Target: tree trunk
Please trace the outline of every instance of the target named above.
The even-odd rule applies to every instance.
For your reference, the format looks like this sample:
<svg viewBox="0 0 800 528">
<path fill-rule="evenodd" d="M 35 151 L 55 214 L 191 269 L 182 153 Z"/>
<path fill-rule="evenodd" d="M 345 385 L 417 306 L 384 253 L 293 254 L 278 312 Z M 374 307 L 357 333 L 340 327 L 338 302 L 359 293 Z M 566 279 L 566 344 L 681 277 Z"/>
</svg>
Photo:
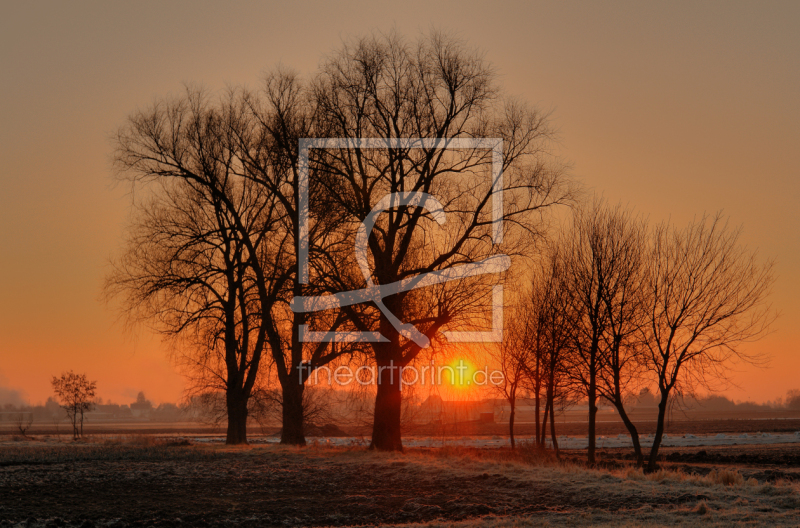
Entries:
<svg viewBox="0 0 800 528">
<path fill-rule="evenodd" d="M 536 445 L 540 446 L 540 422 L 541 380 L 541 371 L 540 367 L 541 363 L 540 353 L 541 349 L 537 338 L 537 347 L 535 367 L 535 378 L 534 382 L 535 394 L 535 431 Z"/>
<path fill-rule="evenodd" d="M 78 420 L 78 411 L 77 406 L 73 406 L 73 412 L 70 418 L 72 422 L 73 428 L 73 438 L 75 441 L 79 437 Z"/>
<path fill-rule="evenodd" d="M 547 404 L 550 408 L 550 437 L 553 442 L 553 448 L 558 458 L 558 442 L 556 439 L 556 380 L 555 378 L 556 366 L 555 362 L 551 361 L 549 372 L 547 376 Z M 556 355 L 551 355 L 552 359 Z"/>
<path fill-rule="evenodd" d="M 547 425 L 548 419 L 550 412 L 550 402 L 546 399 L 545 407 L 541 429 L 541 435 L 539 439 L 537 439 L 537 443 L 543 448 L 545 447 L 545 442 L 547 434 Z"/>
<path fill-rule="evenodd" d="M 283 384 L 282 389 L 283 398 L 282 419 L 281 444 L 302 446 L 306 445 L 304 433 L 304 419 L 303 396 L 304 386 L 296 376 L 289 376 L 287 383 Z"/>
<path fill-rule="evenodd" d="M 247 435 L 246 430 L 248 414 L 247 403 L 247 398 L 243 395 L 229 390 L 226 395 L 227 415 L 228 424 L 226 438 L 226 444 L 232 445 L 247 444 Z"/>
<path fill-rule="evenodd" d="M 663 393 L 658 408 L 659 408 L 656 433 L 652 445 L 646 470 L 648 472 L 654 472 L 657 468 L 657 459 L 659 447 L 663 437 L 667 403 L 668 393 Z"/>
<path fill-rule="evenodd" d="M 628 415 L 624 407 L 621 385 L 621 370 L 619 367 L 619 362 L 616 362 L 614 368 L 614 392 L 613 399 L 610 400 L 617 410 L 631 437 L 635 453 L 637 467 L 643 467 L 643 456 L 638 431 Z M 619 358 L 619 346 L 620 340 L 617 338 L 615 357 Z"/>
<path fill-rule="evenodd" d="M 597 411 L 596 398 L 596 387 L 594 383 L 591 383 L 589 389 L 589 413 L 588 436 L 588 453 L 587 460 L 589 465 L 594 465 L 596 462 L 595 450 L 596 452 L 596 415 Z M 594 382 L 594 377 L 592 374 L 591 378 Z"/>
<path fill-rule="evenodd" d="M 513 398 L 509 400 L 510 405 L 509 426 L 510 442 L 512 450 L 515 450 L 514 424 L 515 418 L 515 402 Z"/>
<path fill-rule="evenodd" d="M 551 411 L 550 423 L 551 435 L 552 442 L 554 451 L 557 458 L 559 455 L 559 449 L 557 441 L 555 423 L 554 405 L 554 401 L 552 399 L 550 402 L 550 406 L 553 411 Z"/>
<path fill-rule="evenodd" d="M 540 440 L 539 442 L 540 434 L 540 393 L 537 387 L 535 394 L 535 430 L 536 446 L 540 445 Z"/>
<path fill-rule="evenodd" d="M 635 453 L 637 467 L 643 467 L 643 453 L 641 447 L 638 431 L 636 427 L 630 419 L 630 418 L 627 414 L 621 401 L 612 402 L 615 406 L 619 414 L 631 437 Z"/>
<path fill-rule="evenodd" d="M 588 399 L 589 408 L 588 439 L 588 455 L 587 457 L 589 465 L 594 465 L 596 461 L 595 455 L 596 447 L 596 434 L 597 392 L 597 354 L 598 340 L 594 337 L 590 353 L 589 376 Z"/>
<path fill-rule="evenodd" d="M 378 381 L 374 412 L 372 439 L 370 449 L 375 449 L 383 451 L 402 451 L 401 426 L 402 397 L 399 378 L 400 368 L 393 362 L 382 362 L 378 361 Z"/>
</svg>

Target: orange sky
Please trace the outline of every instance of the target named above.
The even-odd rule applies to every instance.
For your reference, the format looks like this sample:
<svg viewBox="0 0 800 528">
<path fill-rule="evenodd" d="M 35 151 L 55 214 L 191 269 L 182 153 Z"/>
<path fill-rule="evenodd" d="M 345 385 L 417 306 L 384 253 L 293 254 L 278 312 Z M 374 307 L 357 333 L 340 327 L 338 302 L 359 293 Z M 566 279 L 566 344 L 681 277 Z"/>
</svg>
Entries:
<svg viewBox="0 0 800 528">
<path fill-rule="evenodd" d="M 322 55 L 350 36 L 393 28 L 410 37 L 434 27 L 455 32 L 483 51 L 496 68 L 506 91 L 552 111 L 561 135 L 560 149 L 586 187 L 638 208 L 656 222 L 669 217 L 682 224 L 696 214 L 724 209 L 734 223 L 744 225 L 744 242 L 777 261 L 778 279 L 772 301 L 781 314 L 773 335 L 751 347 L 774 356 L 770 370 L 744 369 L 734 376 L 739 386 L 726 392 L 733 399 L 771 400 L 800 385 L 800 207 L 800 2 L 541 3 L 427 2 L 301 2 L 292 7 L 243 1 L 232 6 L 202 2 L 140 3 L 12 3 L 4 6 L 0 27 L 0 380 L 0 399 L 12 391 L 35 404 L 50 395 L 50 376 L 72 368 L 98 380 L 99 396 L 125 403 L 142 390 L 156 402 L 178 400 L 183 386 L 158 339 L 142 331 L 136 341 L 125 335 L 113 312 L 97 300 L 109 258 L 119 250 L 130 199 L 111 177 L 109 137 L 130 112 L 160 96 L 180 91 L 183 82 L 198 82 L 216 90 L 228 83 L 256 84 L 262 72 L 280 63 L 306 73 L 314 71 Z"/>
</svg>

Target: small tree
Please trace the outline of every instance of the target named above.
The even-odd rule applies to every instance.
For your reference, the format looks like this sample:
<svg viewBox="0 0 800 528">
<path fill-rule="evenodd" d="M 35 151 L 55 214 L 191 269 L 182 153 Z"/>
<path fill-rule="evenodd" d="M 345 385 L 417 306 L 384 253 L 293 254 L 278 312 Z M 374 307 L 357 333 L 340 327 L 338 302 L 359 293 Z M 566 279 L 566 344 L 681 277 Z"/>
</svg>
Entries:
<svg viewBox="0 0 800 528">
<path fill-rule="evenodd" d="M 32 426 L 33 420 L 33 412 L 20 410 L 20 411 L 16 416 L 15 422 L 18 430 L 23 437 L 27 437 L 27 430 Z"/>
<path fill-rule="evenodd" d="M 76 439 L 83 434 L 83 429 L 84 413 L 92 409 L 92 401 L 95 396 L 96 385 L 96 381 L 89 381 L 85 374 L 77 374 L 70 371 L 67 373 L 63 373 L 60 378 L 54 376 L 51 382 L 61 406 L 66 412 L 73 425 L 73 437 Z"/>
<path fill-rule="evenodd" d="M 658 381 L 658 421 L 647 467 L 648 471 L 655 471 L 670 395 L 674 392 L 679 394 L 690 393 L 698 386 L 710 389 L 710 383 L 724 380 L 730 361 L 736 359 L 757 363 L 761 357 L 741 350 L 740 345 L 764 337 L 775 317 L 767 301 L 774 278 L 771 261 L 761 265 L 756 260 L 756 255 L 739 244 L 740 229 L 730 229 L 721 216 L 703 217 L 681 230 L 667 223 L 659 225 L 654 234 L 652 253 L 642 286 L 648 299 L 646 323 L 641 327 L 645 366 Z"/>
<path fill-rule="evenodd" d="M 521 314 L 527 306 L 519 306 L 507 322 L 502 343 L 492 350 L 496 360 L 503 374 L 503 382 L 495 387 L 507 401 L 510 407 L 509 422 L 509 437 L 512 450 L 516 448 L 514 430 L 517 398 L 523 382 L 528 374 L 528 367 L 533 361 L 532 356 L 534 352 L 528 345 L 527 332 L 529 328 Z"/>
</svg>

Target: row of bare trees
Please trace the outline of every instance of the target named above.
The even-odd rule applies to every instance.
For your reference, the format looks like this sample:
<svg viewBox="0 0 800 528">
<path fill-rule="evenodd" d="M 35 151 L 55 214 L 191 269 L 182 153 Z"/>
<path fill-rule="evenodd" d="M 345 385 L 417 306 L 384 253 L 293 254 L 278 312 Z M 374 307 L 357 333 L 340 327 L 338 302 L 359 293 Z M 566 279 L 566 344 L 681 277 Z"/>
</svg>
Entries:
<svg viewBox="0 0 800 528">
<path fill-rule="evenodd" d="M 108 298 L 119 298 L 130 323 L 147 324 L 169 340 L 196 393 L 225 392 L 228 423 L 227 443 L 245 443 L 248 414 L 256 402 L 273 401 L 282 407 L 282 443 L 304 444 L 305 382 L 316 369 L 344 359 L 380 368 L 374 409 L 372 447 L 387 450 L 402 449 L 400 422 L 402 402 L 398 372 L 429 346 L 435 351 L 446 331 L 480 327 L 491 300 L 481 293 L 503 277 L 475 277 L 438 283 L 423 289 L 409 289 L 366 303 L 341 304 L 319 312 L 298 309 L 295 300 L 378 285 L 393 285 L 432 273 L 444 274 L 496 256 L 519 254 L 543 233 L 542 213 L 554 205 L 571 202 L 573 192 L 547 148 L 552 135 L 546 115 L 500 93 L 492 67 L 457 39 L 434 33 L 411 44 L 397 35 L 376 35 L 351 42 L 324 60 L 318 72 L 307 81 L 281 69 L 269 75 L 260 91 L 232 88 L 218 99 L 191 87 L 182 97 L 163 99 L 131 116 L 115 137 L 115 165 L 135 191 L 134 212 L 124 253 L 115 262 L 105 288 Z M 346 147 L 309 149 L 307 166 L 299 166 L 303 138 L 338 138 Z M 373 337 L 314 343 L 302 339 L 301 332 L 356 332 Z M 497 138 L 492 144 L 475 141 L 466 148 L 448 148 L 452 141 Z M 361 148 L 362 137 L 384 141 Z M 493 199 L 502 179 L 503 204 Z M 359 240 L 365 242 L 362 254 L 353 253 Z M 299 255 L 308 254 L 307 269 Z M 363 224 L 373 227 L 359 235 Z"/>
<path fill-rule="evenodd" d="M 115 137 L 115 163 L 134 190 L 134 207 L 125 251 L 115 262 L 104 291 L 121 302 L 130 323 L 146 323 L 169 340 L 195 394 L 224 393 L 228 443 L 246 443 L 248 417 L 255 407 L 277 404 L 281 410 L 283 444 L 302 444 L 309 408 L 305 384 L 314 371 L 337 361 L 378 367 L 371 446 L 386 450 L 402 450 L 400 369 L 414 362 L 425 349 L 437 353 L 449 331 L 485 329 L 492 287 L 508 277 L 458 275 L 477 263 L 536 254 L 546 231 L 545 214 L 556 205 L 574 203 L 576 193 L 547 149 L 553 135 L 546 115 L 502 94 L 491 66 L 457 40 L 435 33 L 411 43 L 395 35 L 366 37 L 343 45 L 308 80 L 281 69 L 268 75 L 260 91 L 232 87 L 219 98 L 190 87 L 183 96 L 163 99 L 131 116 Z M 659 385 L 658 429 L 649 461 L 654 465 L 670 394 L 718 379 L 733 356 L 749 359 L 737 345 L 763 334 L 771 317 L 763 306 L 772 273 L 738 245 L 738 234 L 717 218 L 700 220 L 681 231 L 667 224 L 651 229 L 629 212 L 598 203 L 578 210 L 571 225 L 539 260 L 531 292 L 508 327 L 500 353 L 507 375 L 505 391 L 512 402 L 521 386 L 537 395 L 538 442 L 544 442 L 548 422 L 555 443 L 554 413 L 564 400 L 579 392 L 589 403 L 589 460 L 594 462 L 597 401 L 602 398 L 616 407 L 629 430 L 640 462 L 644 460 L 635 427 L 625 412 L 624 399 L 645 378 Z M 407 284 L 425 277 L 433 278 L 427 288 L 402 288 L 379 299 L 368 296 L 378 288 Z M 309 342 L 302 336 L 323 333 L 333 337 L 329 342 Z M 353 291 L 353 303 L 330 294 Z M 315 312 L 315 301 L 328 309 Z"/>
<path fill-rule="evenodd" d="M 773 281 L 772 263 L 759 264 L 755 255 L 740 243 L 740 230 L 732 229 L 720 215 L 696 219 L 683 229 L 666 222 L 652 228 L 632 211 L 597 200 L 575 209 L 571 224 L 550 246 L 535 269 L 529 294 L 520 299 L 505 339 L 497 353 L 507 378 L 504 391 L 512 406 L 512 442 L 513 446 L 513 408 L 518 388 L 529 389 L 537 401 L 537 442 L 543 445 L 549 415 L 553 446 L 557 449 L 553 413 L 560 400 L 570 399 L 588 402 L 588 462 L 595 463 L 596 415 L 600 398 L 615 408 L 630 434 L 639 466 L 646 461 L 637 429 L 626 410 L 625 402 L 643 386 L 656 385 L 658 389 L 657 427 L 646 465 L 651 470 L 655 468 L 670 399 L 676 393 L 693 393 L 697 388 L 714 389 L 724 382 L 733 359 L 759 364 L 764 358 L 741 346 L 764 335 L 774 318 L 766 299 Z M 539 406 L 543 396 L 544 416 L 539 428 Z"/>
</svg>

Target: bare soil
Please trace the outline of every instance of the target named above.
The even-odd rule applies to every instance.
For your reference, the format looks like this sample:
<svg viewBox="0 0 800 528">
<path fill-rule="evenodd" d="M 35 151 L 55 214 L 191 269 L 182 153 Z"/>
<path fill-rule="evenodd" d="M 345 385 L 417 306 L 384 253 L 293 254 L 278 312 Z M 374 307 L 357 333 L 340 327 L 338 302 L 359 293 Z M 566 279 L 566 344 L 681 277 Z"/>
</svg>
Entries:
<svg viewBox="0 0 800 528">
<path fill-rule="evenodd" d="M 741 515 L 754 515 L 770 524 L 799 523 L 800 496 L 791 489 L 773 496 L 755 489 L 713 488 L 645 481 L 631 481 L 607 471 L 581 469 L 580 465 L 533 459 L 521 460 L 503 449 L 422 449 L 390 454 L 369 452 L 363 449 L 285 448 L 273 446 L 230 448 L 222 446 L 188 446 L 167 442 L 141 445 L 59 444 L 44 442 L 8 442 L 0 445 L 0 526 L 228 526 L 330 526 L 417 523 L 508 517 L 561 519 L 572 525 L 574 515 L 600 512 L 614 516 L 638 512 L 664 512 L 681 516 L 692 515 L 701 502 L 723 511 L 727 503 L 748 504 Z M 676 454 L 690 462 L 674 462 L 686 471 L 702 474 L 724 460 L 764 480 L 785 480 L 797 467 L 798 445 L 721 447 L 667 451 L 667 459 Z M 605 450 L 602 457 L 609 465 L 625 466 L 624 450 Z"/>
</svg>

